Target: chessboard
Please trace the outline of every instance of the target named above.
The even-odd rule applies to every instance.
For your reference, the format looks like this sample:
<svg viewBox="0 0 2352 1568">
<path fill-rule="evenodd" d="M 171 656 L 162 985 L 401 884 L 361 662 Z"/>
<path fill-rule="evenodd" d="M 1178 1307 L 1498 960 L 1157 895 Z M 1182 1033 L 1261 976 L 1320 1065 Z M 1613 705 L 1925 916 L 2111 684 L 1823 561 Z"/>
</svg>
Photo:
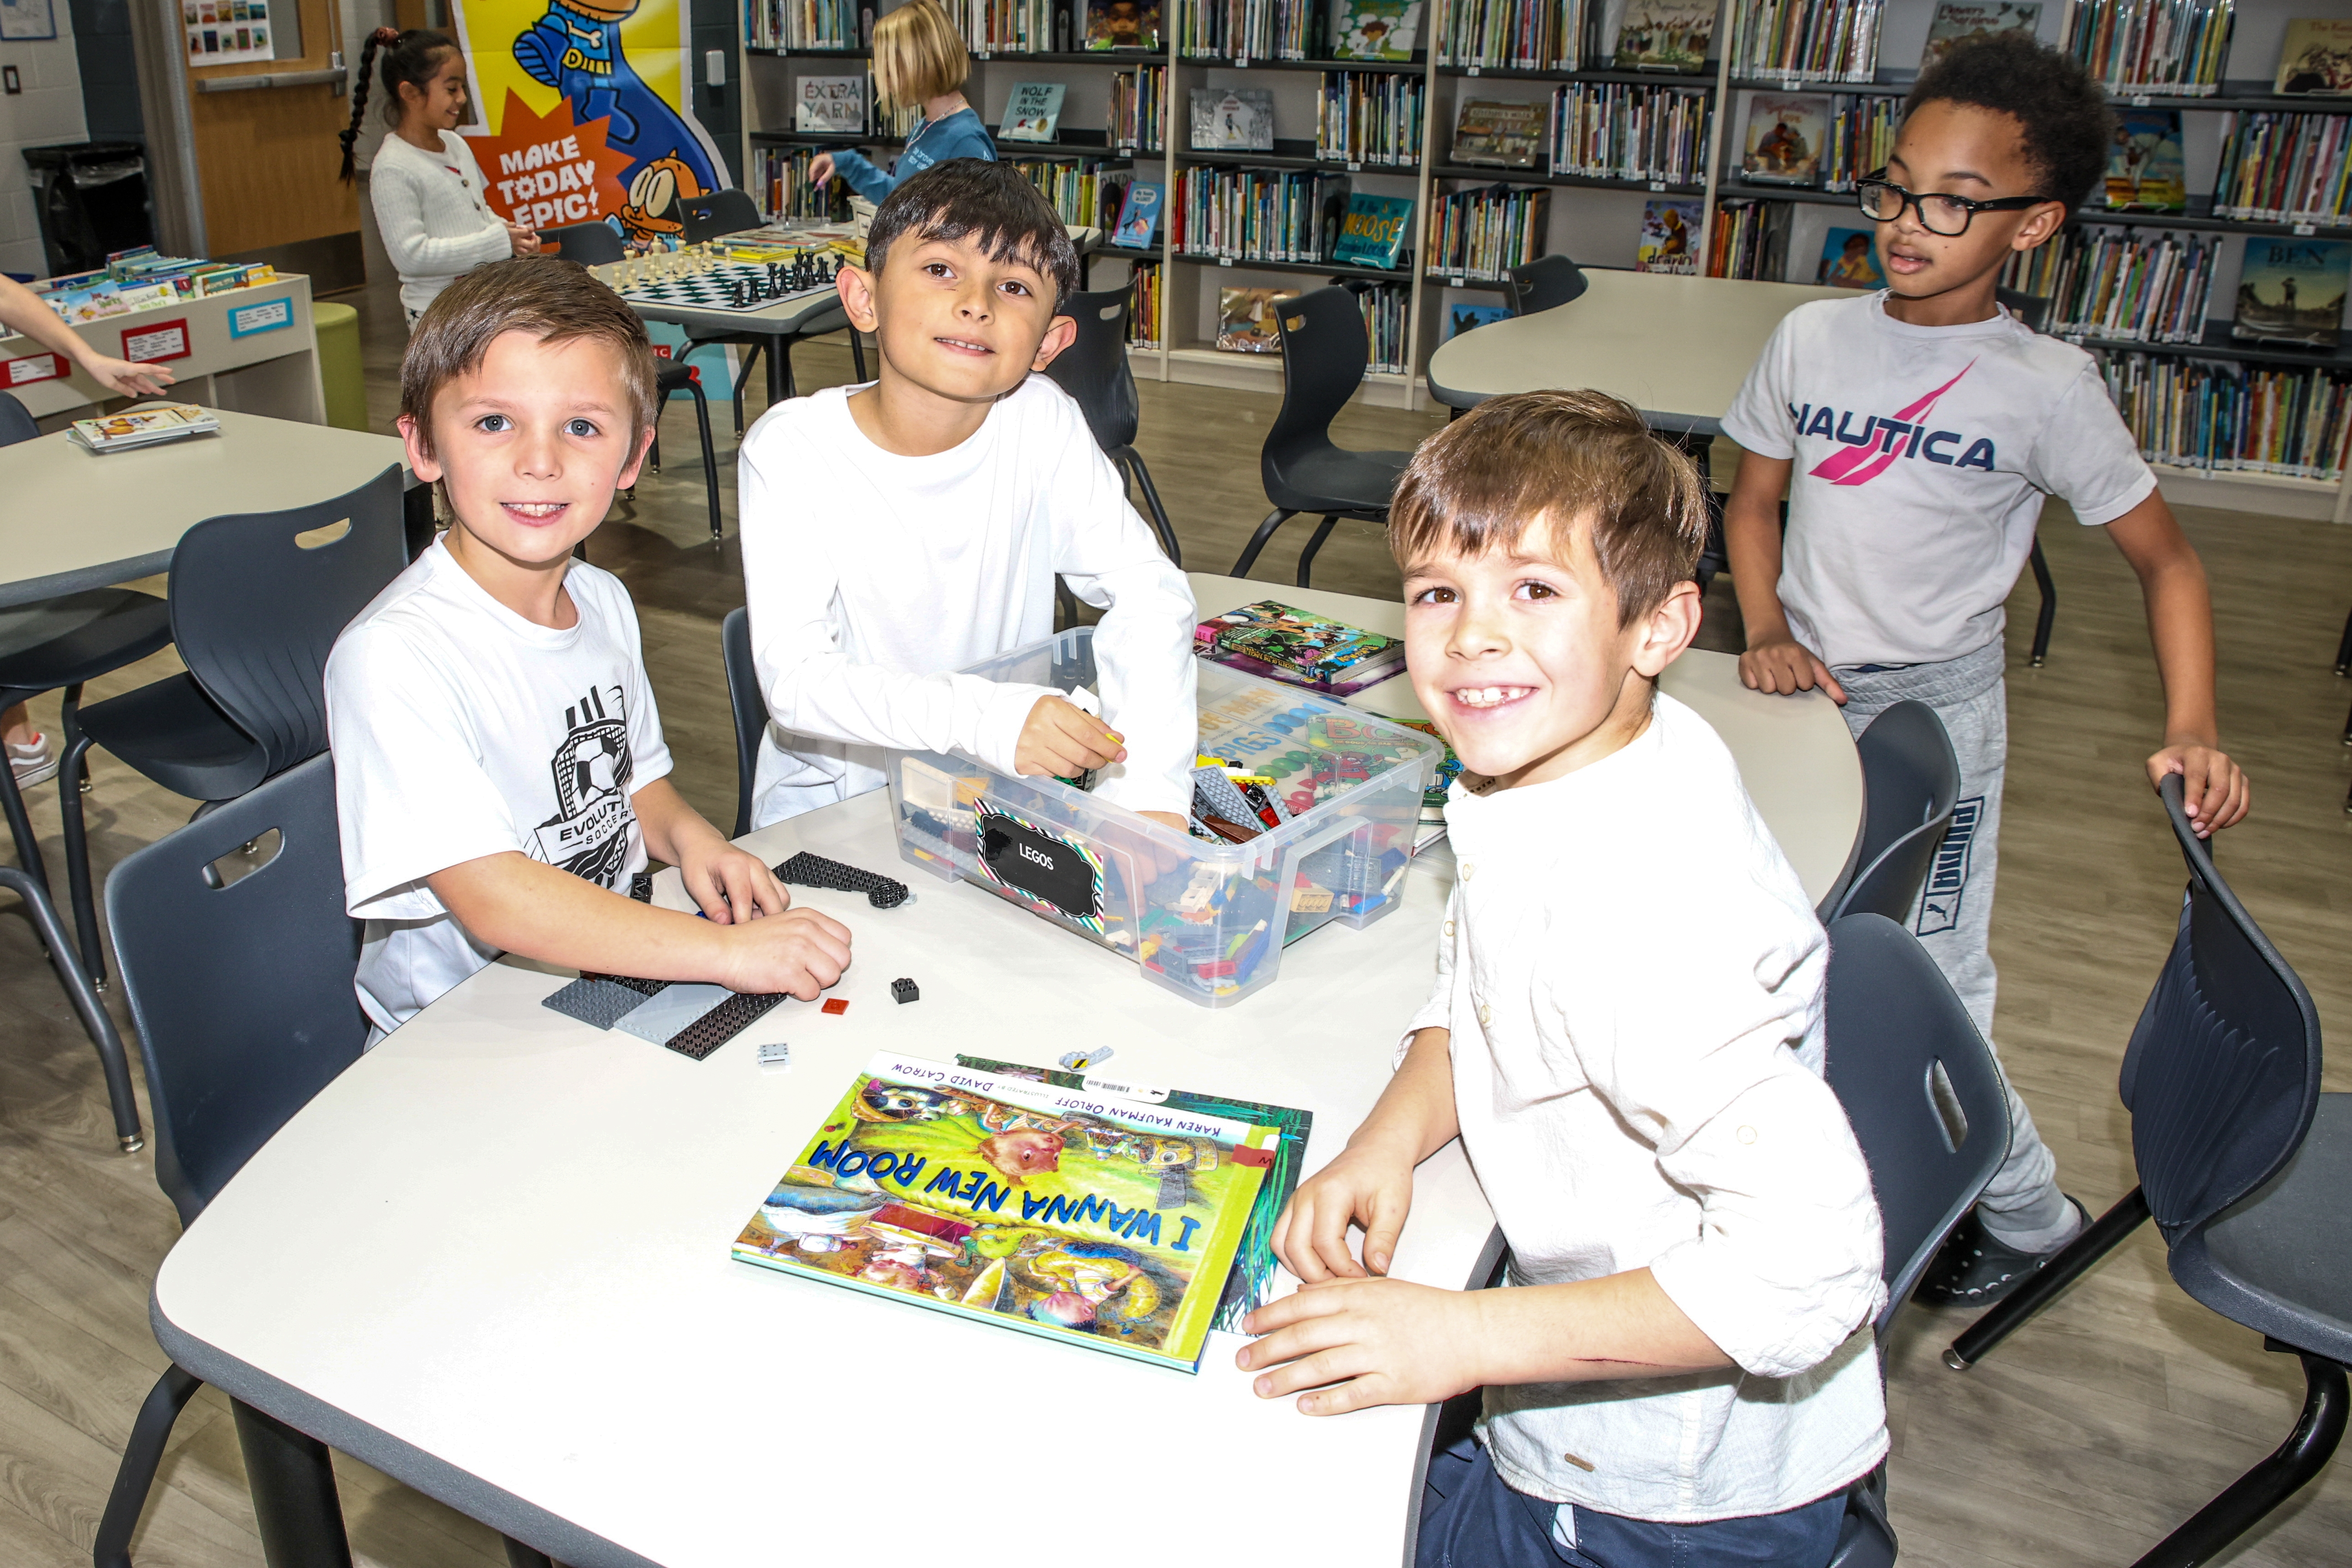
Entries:
<svg viewBox="0 0 2352 1568">
<path fill-rule="evenodd" d="M 768 263 L 714 261 L 698 268 L 624 282 L 616 289 L 625 300 L 645 304 L 735 312 L 755 311 L 836 292 L 835 276 L 839 263 L 820 259 Z"/>
</svg>

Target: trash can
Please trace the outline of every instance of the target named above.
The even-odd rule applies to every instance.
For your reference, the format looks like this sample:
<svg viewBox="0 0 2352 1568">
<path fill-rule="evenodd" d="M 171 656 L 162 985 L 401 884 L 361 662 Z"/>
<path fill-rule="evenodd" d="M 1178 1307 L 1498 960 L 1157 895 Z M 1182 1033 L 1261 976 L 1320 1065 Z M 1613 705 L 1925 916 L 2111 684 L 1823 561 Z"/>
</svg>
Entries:
<svg viewBox="0 0 2352 1568">
<path fill-rule="evenodd" d="M 312 314 L 328 426 L 364 432 L 370 428 L 364 382 L 358 313 L 352 306 L 323 300 L 313 304 Z"/>
<path fill-rule="evenodd" d="M 22 151 L 33 189 L 47 262 L 51 277 L 103 267 L 109 254 L 153 243 L 143 149 L 138 142 L 116 141 L 24 147 Z"/>
</svg>

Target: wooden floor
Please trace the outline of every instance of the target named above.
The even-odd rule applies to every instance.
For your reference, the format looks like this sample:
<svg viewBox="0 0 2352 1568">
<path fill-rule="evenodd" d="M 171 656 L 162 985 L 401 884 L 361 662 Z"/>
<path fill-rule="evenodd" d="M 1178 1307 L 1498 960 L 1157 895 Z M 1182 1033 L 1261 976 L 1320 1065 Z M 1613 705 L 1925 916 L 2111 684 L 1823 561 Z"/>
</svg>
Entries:
<svg viewBox="0 0 2352 1568">
<path fill-rule="evenodd" d="M 1891 1366 L 1893 1507 L 1908 1565 L 2125 1565 L 2285 1436 L 2301 1399 L 2297 1369 L 2172 1288 L 2147 1232 L 1976 1372 L 1955 1375 L 1935 1358 L 1965 1317 L 1915 1308 L 1897 1329 Z M 2098 1209 L 2130 1187 L 2127 1122 L 2115 1094 L 2120 1050 L 2168 943 L 2182 880 L 2180 863 L 2140 769 L 2161 711 L 2135 582 L 2116 552 L 2053 508 L 2042 532 L 2063 599 L 2049 667 L 2024 667 L 2033 592 L 2029 579 L 2012 608 L 2011 753 L 1995 949 L 2005 980 L 1997 1028 L 2001 1052 L 2058 1157 L 2065 1185 Z M 146 1323 L 149 1283 L 178 1228 L 145 1155 L 117 1155 L 95 1060 L 15 906 L 0 915 L 0 1563 L 26 1568 L 82 1563 L 135 1408 L 164 1363 Z M 2219 864 L 2314 993 L 2325 1026 L 2352 1041 L 2352 821 L 2342 809 L 2352 757 L 2336 738 L 2352 687 L 2329 673 L 2339 623 L 2352 595 L 2352 530 L 2210 510 L 2184 518 L 2216 581 L 2225 742 L 2254 778 L 2253 817 L 2223 839 Z M 718 419 L 730 539 L 709 543 L 690 413 L 679 404 L 665 423 L 667 473 L 648 479 L 590 543 L 635 593 L 681 788 L 715 822 L 733 817 L 733 763 L 717 640 L 719 616 L 741 600 L 728 418 Z M 1225 570 L 1264 510 L 1255 459 L 1276 400 L 1264 395 L 1145 383 L 1139 445 L 1171 508 L 1191 566 Z M 260 1563 L 226 1403 L 207 1390 L 183 1419 L 135 1550 L 143 1565 Z M 503 1563 L 496 1538 L 476 1524 L 356 1465 L 343 1464 L 343 1489 L 356 1554 L 386 1568 Z M 2352 1559 L 2352 1445 L 2325 1474 L 2225 1561 L 2314 1568 Z M 183 821 L 190 808 L 100 754 L 89 802 L 100 868 Z M 1344 522 L 1318 562 L 1318 585 L 1394 597 L 1397 578 L 1372 528 Z M 373 413 L 386 429 L 395 406 L 399 315 L 387 291 L 361 294 Z M 1356 409 L 1338 430 L 1350 446 L 1407 447 L 1436 427 L 1439 416 Z M 817 344 L 798 355 L 804 387 L 847 379 L 847 351 Z M 1737 647 L 1736 612 L 1721 585 L 1709 600 L 1708 646 Z M 1305 529 L 1294 525 L 1255 574 L 1286 581 Z M 52 788 L 34 806 L 55 875 L 63 868 Z M 93 698 L 152 679 L 174 668 L 168 653 L 103 683 Z M 2352 1068 L 2336 1067 L 2327 1087 L 2352 1090 Z"/>
</svg>

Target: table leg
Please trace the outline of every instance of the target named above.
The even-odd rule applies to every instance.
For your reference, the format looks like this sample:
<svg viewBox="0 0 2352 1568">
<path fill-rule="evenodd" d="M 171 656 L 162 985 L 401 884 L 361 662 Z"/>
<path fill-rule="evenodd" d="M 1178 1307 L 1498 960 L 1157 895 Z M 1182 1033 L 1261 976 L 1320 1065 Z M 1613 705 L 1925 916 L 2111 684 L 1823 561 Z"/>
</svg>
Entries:
<svg viewBox="0 0 2352 1568">
<path fill-rule="evenodd" d="M 769 407 L 779 406 L 789 395 L 786 384 L 788 366 L 786 345 L 782 339 L 772 339 L 765 347 L 766 374 Z"/>
<path fill-rule="evenodd" d="M 325 1445 L 265 1413 L 236 1400 L 232 1405 L 268 1568 L 350 1568 L 352 1562 L 330 1454 Z"/>
</svg>

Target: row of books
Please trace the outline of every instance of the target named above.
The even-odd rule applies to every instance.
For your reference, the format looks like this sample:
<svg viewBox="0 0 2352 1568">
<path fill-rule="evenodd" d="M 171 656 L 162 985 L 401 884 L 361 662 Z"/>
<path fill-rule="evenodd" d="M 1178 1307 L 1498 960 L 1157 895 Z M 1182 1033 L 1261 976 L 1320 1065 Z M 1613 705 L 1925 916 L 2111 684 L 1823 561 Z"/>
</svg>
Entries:
<svg viewBox="0 0 2352 1568">
<path fill-rule="evenodd" d="M 860 47 L 869 41 L 873 0 L 744 0 L 746 39 L 752 47 L 774 49 L 844 49 Z"/>
<path fill-rule="evenodd" d="M 1022 158 L 1008 157 L 1003 160 L 1036 186 L 1066 224 L 1109 229 L 1120 222 L 1125 195 L 1135 176 L 1132 162 L 1071 156 Z"/>
<path fill-rule="evenodd" d="M 848 186 L 838 176 L 821 188 L 810 180 L 810 166 L 821 149 L 808 147 L 756 146 L 751 163 L 752 189 L 761 195 L 763 213 L 770 221 L 803 220 L 842 221 L 848 217 Z"/>
<path fill-rule="evenodd" d="M 41 280 L 35 285 L 37 295 L 62 320 L 72 324 L 95 321 L 274 282 L 278 277 L 271 264 L 223 262 L 162 255 L 150 245 L 109 254 L 106 267 Z"/>
<path fill-rule="evenodd" d="M 1437 46 L 1440 65 L 1538 70 L 1577 70 L 1604 54 L 1597 37 L 1605 5 L 1588 0 L 1454 0 L 1443 12 Z"/>
<path fill-rule="evenodd" d="M 1772 81 L 1872 81 L 1876 72 L 1883 0 L 1760 0 L 1731 5 L 1730 32 L 1727 46 L 1734 76 Z"/>
<path fill-rule="evenodd" d="M 2202 341 L 2223 240 L 2220 236 L 2174 235 L 2099 226 L 2070 229 L 2039 248 L 2012 258 L 2002 275 L 2010 287 L 2051 300 L 2045 330 L 2059 334 L 2111 342 L 2194 342 Z"/>
<path fill-rule="evenodd" d="M 1704 179 L 1704 151 L 1709 132 L 1710 100 L 1698 90 L 1622 84 L 1577 82 L 1555 88 L 1551 101 L 1549 142 L 1550 166 L 1553 173 L 1675 184 L 1696 184 Z M 1455 157 L 1458 162 L 1484 161 L 1463 158 L 1458 133 Z"/>
<path fill-rule="evenodd" d="M 1435 232 L 1431 236 L 1428 271 L 1433 276 L 1477 278 L 1486 280 L 1497 280 L 1510 269 L 1545 255 L 1549 190 L 1496 185 L 1459 191 L 1444 196 Z"/>
<path fill-rule="evenodd" d="M 1892 153 L 1902 113 L 1900 100 L 1888 96 L 1759 92 L 1748 99 L 1740 166 L 1743 180 L 1851 191 L 1859 178 L 1882 167 Z"/>
<path fill-rule="evenodd" d="M 1369 370 L 1376 374 L 1410 374 L 1409 337 L 1410 287 L 1399 283 L 1349 283 L 1362 310 L 1370 345 Z"/>
<path fill-rule="evenodd" d="M 2147 460 L 2187 468 L 2263 473 L 2336 482 L 2343 477 L 2352 445 L 2352 375 L 2319 368 L 2287 369 L 2133 353 L 2099 354 L 2108 392 Z"/>
<path fill-rule="evenodd" d="M 1160 153 L 1166 148 L 1167 68 L 1148 66 L 1113 73 L 1109 89 L 1108 132 L 1112 145 L 1126 151 Z"/>
<path fill-rule="evenodd" d="M 1780 281 L 1785 279 L 1790 233 L 1793 221 L 1793 203 L 1734 197 L 1717 203 L 1707 260 L 1706 275 L 1712 277 Z"/>
<path fill-rule="evenodd" d="M 2222 149 L 2213 209 L 2216 216 L 2251 221 L 2342 225 L 2352 223 L 2352 120 L 2339 114 L 2308 114 L 2270 111 L 2231 112 L 2221 119 Z"/>
<path fill-rule="evenodd" d="M 1423 79 L 1400 72 L 1323 72 L 1318 79 L 1318 116 L 1316 142 L 1318 158 L 1354 164 L 1417 166 L 1423 136 L 1427 85 Z"/>
<path fill-rule="evenodd" d="M 1058 11 L 1056 0 L 941 0 L 971 54 L 1053 52 L 1068 47 L 1066 32 L 1057 29 L 1057 18 L 1067 15 Z"/>
<path fill-rule="evenodd" d="M 1336 243 L 1349 184 L 1345 176 L 1323 172 L 1193 166 L 1181 170 L 1171 216 L 1172 242 L 1176 254 L 1196 258 L 1292 262 L 1320 262 L 1328 258 Z"/>
<path fill-rule="evenodd" d="M 1299 289 L 1255 286 L 1231 286 L 1220 288 L 1218 328 L 1213 346 L 1227 353 L 1265 354 L 1281 353 L 1277 317 L 1282 301 L 1297 297 Z M 1369 340 L 1369 372 L 1397 374 L 1408 374 L 1410 289 L 1408 285 L 1335 279 L 1357 296 Z M 1276 674 L 1260 668 L 1252 673 Z"/>
<path fill-rule="evenodd" d="M 2059 47 L 2082 61 L 2090 73 L 2115 90 L 2160 91 L 2185 96 L 2209 96 L 2218 91 L 2231 32 L 2233 0 L 2081 0 L 2066 8 Z"/>
<path fill-rule="evenodd" d="M 1127 326 L 1127 341 L 1130 346 L 1156 350 L 1161 346 L 1160 327 L 1165 293 L 1164 270 L 1157 262 L 1138 262 L 1132 267 L 1129 286 L 1129 312 Z"/>
<path fill-rule="evenodd" d="M 1324 58 L 1410 62 L 1419 48 L 1426 0 L 1196 0 L 1181 10 L 1176 40 L 1177 51 L 1185 58 L 1236 60 Z"/>
</svg>

